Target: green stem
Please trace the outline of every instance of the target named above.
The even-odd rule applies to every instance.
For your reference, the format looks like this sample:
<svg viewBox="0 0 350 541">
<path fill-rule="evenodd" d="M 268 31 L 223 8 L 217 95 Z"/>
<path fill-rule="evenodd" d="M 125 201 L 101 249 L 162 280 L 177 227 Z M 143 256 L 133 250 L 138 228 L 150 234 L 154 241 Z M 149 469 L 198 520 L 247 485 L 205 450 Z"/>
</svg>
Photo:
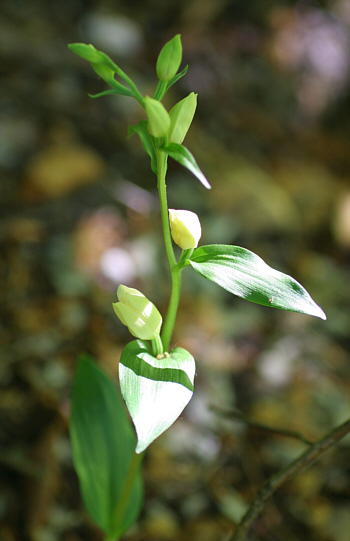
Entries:
<svg viewBox="0 0 350 541">
<path fill-rule="evenodd" d="M 182 268 L 186 265 L 186 260 L 190 258 L 194 250 L 195 249 L 186 249 L 188 250 L 183 250 L 179 260 L 178 262 L 178 266 Z"/>
<path fill-rule="evenodd" d="M 129 504 L 130 498 L 134 483 L 135 477 L 139 469 L 140 464 L 143 457 L 143 453 L 138 454 L 134 453 L 130 463 L 128 472 L 126 476 L 122 490 L 118 501 L 118 505 L 116 509 L 115 516 L 115 523 L 119 528 L 121 524 L 124 517 L 127 506 Z M 106 541 L 118 541 L 119 538 L 107 536 L 106 537 Z"/>
<path fill-rule="evenodd" d="M 157 161 L 157 169 L 158 189 L 160 202 L 161 218 L 166 253 L 171 271 L 177 263 L 174 252 L 172 243 L 169 220 L 166 187 L 166 182 L 165 178 L 167 162 L 167 155 L 159 147 L 156 151 Z"/>
<path fill-rule="evenodd" d="M 159 335 L 157 335 L 155 339 L 152 339 L 152 348 L 154 356 L 161 355 L 163 354 L 163 344 L 161 339 Z"/>
<path fill-rule="evenodd" d="M 155 92 L 153 98 L 154 99 L 156 99 L 160 101 L 163 97 L 166 91 L 167 83 L 164 81 L 159 81 Z"/>
<path fill-rule="evenodd" d="M 172 286 L 170 299 L 167 313 L 165 321 L 163 326 L 162 335 L 161 335 L 164 348 L 166 352 L 169 348 L 170 343 L 175 323 L 178 308 L 179 304 L 181 287 L 181 270 L 176 268 L 171 272 L 172 282 Z"/>
<path fill-rule="evenodd" d="M 136 86 L 131 79 L 124 74 L 126 76 L 122 78 L 129 84 L 129 85 L 133 91 L 135 99 L 139 102 L 142 107 L 145 108 L 145 104 L 144 99 Z"/>
<path fill-rule="evenodd" d="M 138 89 L 134 82 L 130 79 L 124 71 L 118 66 L 106 55 L 104 55 L 105 59 L 105 64 L 111 68 L 115 73 L 129 85 L 133 92 L 133 94 L 136 100 L 140 103 L 143 108 L 145 108 L 144 99 Z"/>
<path fill-rule="evenodd" d="M 177 263 L 173 248 L 168 213 L 168 209 L 166 189 L 166 182 L 165 178 L 167 161 L 167 155 L 159 147 L 157 150 L 157 169 L 158 187 L 160 203 L 161 217 L 163 232 L 165 247 L 171 273 L 172 285 L 170 300 L 168 309 L 161 336 L 163 344 L 164 350 L 168 350 L 172 335 L 179 303 L 181 286 L 181 270 L 177 267 Z"/>
</svg>

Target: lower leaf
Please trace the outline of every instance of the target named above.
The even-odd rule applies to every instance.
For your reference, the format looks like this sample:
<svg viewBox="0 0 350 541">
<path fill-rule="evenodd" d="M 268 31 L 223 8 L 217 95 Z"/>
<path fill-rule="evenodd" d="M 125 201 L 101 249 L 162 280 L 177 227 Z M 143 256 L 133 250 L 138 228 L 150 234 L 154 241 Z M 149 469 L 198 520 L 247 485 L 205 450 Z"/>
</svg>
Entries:
<svg viewBox="0 0 350 541">
<path fill-rule="evenodd" d="M 134 523 L 140 511 L 142 500 L 142 486 L 140 472 L 137 472 L 128 502 L 123 502 L 123 514 L 116 513 L 120 504 L 125 480 L 133 457 L 136 440 L 135 433 L 125 410 L 121 397 L 112 381 L 101 371 L 93 361 L 86 357 L 81 357 L 73 386 L 71 414 L 69 426 L 72 445 L 74 465 L 79 479 L 80 488 L 86 509 L 94 522 L 112 539 L 116 539 Z"/>
</svg>

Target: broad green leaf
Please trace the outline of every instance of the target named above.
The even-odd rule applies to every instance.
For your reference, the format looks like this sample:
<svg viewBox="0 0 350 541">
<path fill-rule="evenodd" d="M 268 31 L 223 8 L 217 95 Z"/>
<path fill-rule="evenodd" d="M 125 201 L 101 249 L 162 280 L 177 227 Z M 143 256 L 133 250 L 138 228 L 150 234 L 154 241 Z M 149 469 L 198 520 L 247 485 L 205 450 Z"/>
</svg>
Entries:
<svg viewBox="0 0 350 541">
<path fill-rule="evenodd" d="M 162 148 L 169 156 L 182 165 L 188 169 L 207 189 L 210 189 L 211 187 L 208 181 L 200 169 L 195 159 L 191 153 L 187 148 L 180 144 L 176 143 L 170 143 L 170 144 Z"/>
<path fill-rule="evenodd" d="M 137 474 L 128 503 L 125 507 L 124 515 L 118 525 L 116 513 L 122 490 L 131 460 L 134 455 L 136 440 L 135 433 L 125 409 L 120 395 L 112 381 L 99 369 L 93 361 L 84 356 L 80 359 L 73 386 L 70 425 L 70 435 L 72 444 L 74 465 L 79 479 L 80 488 L 85 506 L 93 521 L 111 538 L 117 538 L 133 524 L 137 518 L 142 504 L 142 488 L 140 472 Z"/>
<path fill-rule="evenodd" d="M 237 246 L 217 245 L 201 246 L 193 252 L 189 262 L 196 271 L 204 277 L 216 283 L 228 291 L 247 300 L 263 305 L 306 314 L 326 319 L 324 312 L 313 300 L 306 290 L 293 278 L 270 267 L 258 256 L 248 250 Z"/>
<path fill-rule="evenodd" d="M 136 429 L 138 440 L 136 452 L 140 453 L 145 449 L 161 434 L 174 423 L 190 400 L 192 396 L 195 371 L 195 362 L 191 354 L 182 348 L 176 348 L 171 351 L 169 356 L 158 359 L 153 356 L 151 348 L 147 342 L 140 340 L 136 340 L 129 343 L 124 349 L 121 356 L 119 367 L 119 376 L 122 393 Z"/>
<path fill-rule="evenodd" d="M 154 141 L 153 137 L 149 133 L 147 128 L 148 122 L 147 120 L 142 120 L 136 125 L 130 125 L 128 131 L 128 139 L 135 133 L 137 133 L 144 148 L 151 159 L 151 168 L 153 172 L 157 175 L 157 163 L 155 150 Z"/>
</svg>

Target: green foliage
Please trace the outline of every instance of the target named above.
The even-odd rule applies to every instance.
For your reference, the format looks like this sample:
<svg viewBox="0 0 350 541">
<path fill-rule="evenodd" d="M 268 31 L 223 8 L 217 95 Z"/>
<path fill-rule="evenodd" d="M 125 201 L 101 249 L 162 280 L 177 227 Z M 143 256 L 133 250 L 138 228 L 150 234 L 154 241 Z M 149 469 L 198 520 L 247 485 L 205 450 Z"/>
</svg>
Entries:
<svg viewBox="0 0 350 541">
<path fill-rule="evenodd" d="M 72 444 L 74 465 L 79 479 L 80 488 L 86 508 L 94 522 L 112 539 L 117 539 L 137 519 L 142 503 L 142 487 L 140 473 L 135 476 L 123 513 L 118 513 L 121 496 L 129 467 L 133 458 L 136 441 L 135 433 L 124 408 L 122 400 L 115 386 L 110 380 L 96 365 L 92 360 L 85 356 L 80 359 L 73 386 L 70 425 L 70 435 Z"/>
<path fill-rule="evenodd" d="M 116 95 L 120 94 L 121 95 L 129 96 L 129 97 L 133 95 L 131 90 L 128 89 L 116 81 L 114 81 L 113 84 L 113 89 L 109 90 L 93 95 L 92 94 L 88 94 L 89 97 L 94 99 L 110 95 Z"/>
<path fill-rule="evenodd" d="M 137 133 L 144 148 L 151 159 L 151 168 L 154 173 L 157 174 L 157 161 L 156 156 L 155 143 L 154 139 L 150 134 L 147 128 L 148 122 L 147 120 L 142 120 L 136 125 L 130 125 L 128 132 L 128 139 L 135 133 Z"/>
<path fill-rule="evenodd" d="M 204 277 L 216 283 L 228 291 L 246 300 L 267 306 L 298 312 L 326 319 L 324 312 L 313 300 L 304 288 L 294 279 L 270 267 L 257 255 L 241 247 L 222 245 L 208 245 L 196 249 L 189 260 L 192 267 Z"/>
<path fill-rule="evenodd" d="M 169 133 L 169 141 L 172 142 L 181 144 L 183 141 L 191 125 L 196 110 L 197 102 L 197 94 L 192 92 L 186 97 L 179 102 L 170 110 L 169 114 L 171 119 L 171 123 Z"/>
<path fill-rule="evenodd" d="M 191 354 L 181 347 L 174 348 L 169 354 L 154 357 L 148 343 L 140 340 L 136 340 L 129 343 L 124 349 L 121 356 L 119 367 L 119 375 L 121 390 L 136 429 L 138 440 L 136 452 L 140 453 L 144 450 L 161 434 L 175 422 L 192 396 L 195 371 L 195 362 Z"/>
<path fill-rule="evenodd" d="M 207 189 L 210 189 L 211 187 L 208 181 L 205 176 L 200 169 L 195 159 L 191 153 L 187 148 L 180 144 L 176 143 L 171 143 L 168 145 L 163 147 L 162 150 L 168 154 L 172 158 L 179 163 L 189 170 Z"/>
</svg>

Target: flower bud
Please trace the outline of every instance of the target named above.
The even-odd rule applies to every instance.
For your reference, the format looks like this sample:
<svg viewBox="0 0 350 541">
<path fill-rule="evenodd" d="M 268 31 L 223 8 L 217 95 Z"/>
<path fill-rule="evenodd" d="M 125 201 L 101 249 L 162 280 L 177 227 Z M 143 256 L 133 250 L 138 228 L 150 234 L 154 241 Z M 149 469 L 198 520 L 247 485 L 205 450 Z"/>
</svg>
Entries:
<svg viewBox="0 0 350 541">
<path fill-rule="evenodd" d="M 179 210 L 169 209 L 169 218 L 172 238 L 177 245 L 184 250 L 196 248 L 201 236 L 201 225 L 197 215 L 193 212 L 185 210 Z"/>
<path fill-rule="evenodd" d="M 168 81 L 173 78 L 176 74 L 178 70 L 181 63 L 182 57 L 182 51 L 181 36 L 182 35 L 178 34 L 168 42 L 164 45 L 159 54 L 157 61 L 156 68 L 156 72 L 159 79 L 163 81 Z"/>
<path fill-rule="evenodd" d="M 91 62 L 91 66 L 96 73 L 106 82 L 109 83 L 110 81 L 114 81 L 114 71 L 105 65 L 101 63 L 97 63 Z"/>
<path fill-rule="evenodd" d="M 181 144 L 185 137 L 192 122 L 195 112 L 197 104 L 197 95 L 193 92 L 179 102 L 171 109 L 169 113 L 171 122 L 169 133 L 169 141 Z"/>
<path fill-rule="evenodd" d="M 152 340 L 159 334 L 162 322 L 162 318 L 159 312 L 153 303 L 146 298 L 142 293 L 135 289 L 120 284 L 117 291 L 117 294 L 119 302 L 113 303 L 113 307 L 116 314 L 122 323 L 127 326 L 132 335 L 143 340 Z"/>
<path fill-rule="evenodd" d="M 68 45 L 68 48 L 74 53 L 86 60 L 93 63 L 99 63 L 104 61 L 104 54 L 96 49 L 93 45 L 89 44 L 89 45 L 82 43 L 74 43 Z"/>
<path fill-rule="evenodd" d="M 149 133 L 155 137 L 162 137 L 168 134 L 170 124 L 170 118 L 169 114 L 164 107 L 161 102 L 147 96 L 145 98 L 145 107 L 148 118 L 148 129 Z"/>
</svg>

